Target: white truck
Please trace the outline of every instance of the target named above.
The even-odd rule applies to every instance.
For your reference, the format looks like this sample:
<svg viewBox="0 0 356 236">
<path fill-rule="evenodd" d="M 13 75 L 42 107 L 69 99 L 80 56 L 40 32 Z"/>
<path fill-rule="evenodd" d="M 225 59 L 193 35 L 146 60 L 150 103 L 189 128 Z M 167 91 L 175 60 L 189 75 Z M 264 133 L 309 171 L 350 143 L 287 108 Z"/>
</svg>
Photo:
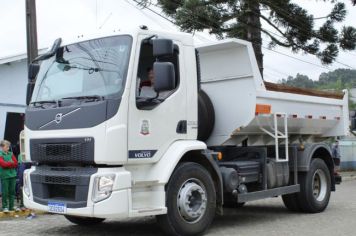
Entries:
<svg viewBox="0 0 356 236">
<path fill-rule="evenodd" d="M 347 134 L 349 123 L 347 90 L 341 95 L 298 89 L 266 83 L 261 78 L 251 44 L 245 41 L 232 39 L 195 47 L 191 34 L 151 31 L 146 26 L 136 29 L 78 38 L 74 41 L 56 40 L 51 49 L 36 59 L 29 67 L 28 106 L 26 113 L 23 147 L 26 159 L 35 163 L 24 175 L 24 201 L 27 208 L 62 214 L 71 222 L 81 225 L 91 225 L 99 223 L 108 218 L 125 218 L 154 215 L 165 232 L 171 235 L 199 235 L 208 228 L 216 214 L 223 214 L 223 206 L 240 207 L 247 202 L 270 197 L 282 196 L 285 205 L 289 210 L 315 213 L 323 211 L 328 205 L 330 194 L 341 180 L 334 172 L 340 160 L 332 157 L 331 150 L 326 141 Z M 141 93 L 144 87 L 155 92 L 153 97 Z M 154 78 L 148 78 L 147 72 L 153 68 Z"/>
</svg>

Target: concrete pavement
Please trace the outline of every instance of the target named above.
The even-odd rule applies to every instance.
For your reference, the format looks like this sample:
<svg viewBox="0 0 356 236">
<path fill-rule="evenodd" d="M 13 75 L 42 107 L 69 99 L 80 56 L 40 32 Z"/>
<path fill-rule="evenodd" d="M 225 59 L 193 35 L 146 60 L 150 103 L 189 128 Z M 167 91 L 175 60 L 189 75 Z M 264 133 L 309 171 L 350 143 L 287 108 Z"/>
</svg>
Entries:
<svg viewBox="0 0 356 236">
<path fill-rule="evenodd" d="M 225 209 L 226 215 L 217 217 L 211 227 L 205 235 L 209 236 L 234 235 L 253 236 L 258 235 L 269 236 L 284 235 L 323 236 L 332 236 L 336 235 L 349 236 L 355 235 L 356 229 L 356 180 L 350 177 L 337 187 L 337 192 L 333 193 L 328 207 L 325 212 L 318 214 L 305 214 L 289 212 L 283 205 L 281 198 L 274 198 L 248 203 L 245 207 L 238 209 Z M 153 217 L 138 218 L 127 220 L 109 220 L 100 225 L 93 227 L 80 227 L 72 224 L 65 220 L 63 216 L 53 215 L 41 215 L 31 220 L 27 220 L 23 218 L 0 220 L 0 234 L 3 235 L 50 235 L 54 236 L 59 235 L 119 235 L 123 236 L 156 235 L 162 235 Z"/>
</svg>

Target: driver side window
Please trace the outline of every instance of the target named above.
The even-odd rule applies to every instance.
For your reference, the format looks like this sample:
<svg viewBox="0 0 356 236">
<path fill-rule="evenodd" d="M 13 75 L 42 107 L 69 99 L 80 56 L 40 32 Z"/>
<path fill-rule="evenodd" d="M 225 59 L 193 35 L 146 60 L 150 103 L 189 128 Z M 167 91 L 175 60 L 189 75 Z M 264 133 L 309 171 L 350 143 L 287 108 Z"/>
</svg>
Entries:
<svg viewBox="0 0 356 236">
<path fill-rule="evenodd" d="M 171 56 L 159 59 L 161 61 L 170 62 L 174 65 L 176 82 L 175 87 L 173 90 L 157 93 L 154 88 L 155 78 L 155 74 L 153 66 L 158 59 L 154 57 L 153 54 L 153 49 L 152 42 L 144 40 L 141 45 L 141 48 L 139 60 L 139 65 L 137 74 L 136 85 L 136 104 L 138 109 L 145 110 L 152 110 L 166 99 L 175 92 L 179 85 L 179 62 L 178 64 L 179 52 L 178 48 L 175 44 L 174 54 Z"/>
</svg>

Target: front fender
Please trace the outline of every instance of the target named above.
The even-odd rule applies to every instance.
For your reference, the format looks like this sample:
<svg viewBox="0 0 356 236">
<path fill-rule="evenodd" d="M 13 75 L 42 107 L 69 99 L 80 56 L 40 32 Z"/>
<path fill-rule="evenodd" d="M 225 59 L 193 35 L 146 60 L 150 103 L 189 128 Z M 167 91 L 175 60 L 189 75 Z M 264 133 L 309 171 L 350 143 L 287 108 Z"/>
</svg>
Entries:
<svg viewBox="0 0 356 236">
<path fill-rule="evenodd" d="M 180 140 L 182 141 L 177 141 L 172 144 L 159 161 L 150 168 L 149 169 L 147 175 L 147 179 L 152 180 L 157 180 L 159 184 L 167 184 L 175 168 L 181 159 L 187 152 L 197 150 L 204 150 L 208 148 L 205 143 L 200 141 L 192 140 Z"/>
</svg>

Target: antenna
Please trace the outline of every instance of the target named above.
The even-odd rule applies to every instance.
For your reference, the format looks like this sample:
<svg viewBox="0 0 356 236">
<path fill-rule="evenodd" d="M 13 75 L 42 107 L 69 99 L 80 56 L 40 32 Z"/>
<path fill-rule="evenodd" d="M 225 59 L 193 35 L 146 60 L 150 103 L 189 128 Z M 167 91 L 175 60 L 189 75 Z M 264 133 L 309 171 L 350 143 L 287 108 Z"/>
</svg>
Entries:
<svg viewBox="0 0 356 236">
<path fill-rule="evenodd" d="M 96 23 L 96 28 L 98 28 L 98 1 L 96 0 L 95 5 L 96 3 L 95 8 Z"/>
<path fill-rule="evenodd" d="M 110 12 L 103 22 L 99 28 L 99 29 L 103 29 L 102 28 L 110 18 L 112 16 L 112 12 Z"/>
</svg>

